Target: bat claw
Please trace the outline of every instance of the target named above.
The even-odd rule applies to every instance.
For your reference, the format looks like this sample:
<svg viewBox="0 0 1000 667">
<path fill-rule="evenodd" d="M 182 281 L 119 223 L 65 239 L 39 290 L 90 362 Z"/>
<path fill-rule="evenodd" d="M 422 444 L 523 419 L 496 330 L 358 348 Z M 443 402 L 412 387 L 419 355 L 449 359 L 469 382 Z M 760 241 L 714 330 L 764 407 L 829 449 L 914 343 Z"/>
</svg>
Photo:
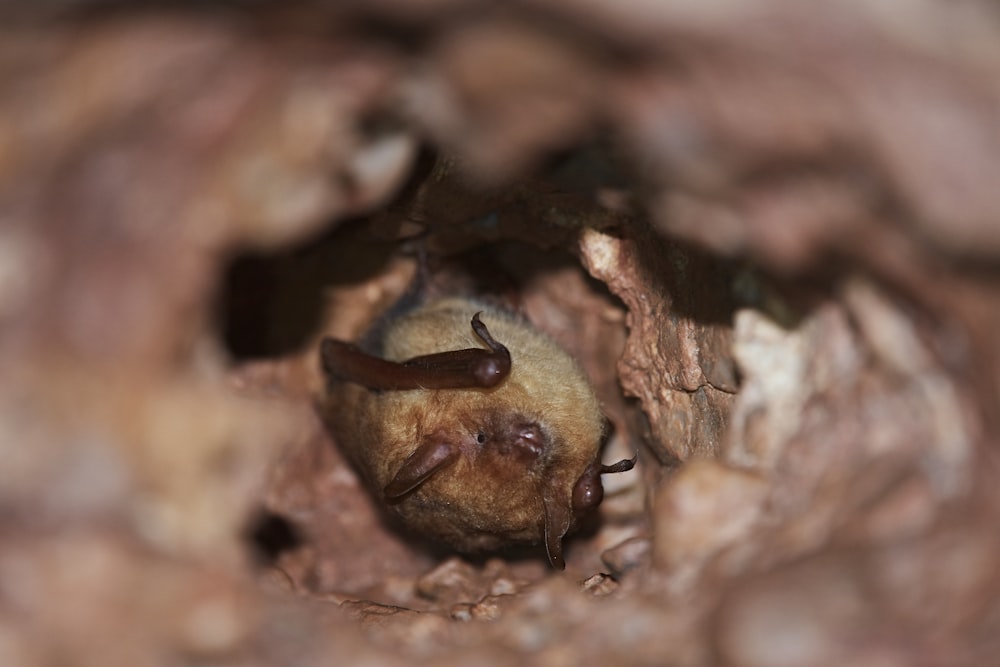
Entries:
<svg viewBox="0 0 1000 667">
<path fill-rule="evenodd" d="M 599 473 L 604 474 L 625 472 L 631 470 L 637 462 L 638 456 L 638 451 L 631 459 L 624 459 L 610 465 L 602 465 Z"/>
</svg>

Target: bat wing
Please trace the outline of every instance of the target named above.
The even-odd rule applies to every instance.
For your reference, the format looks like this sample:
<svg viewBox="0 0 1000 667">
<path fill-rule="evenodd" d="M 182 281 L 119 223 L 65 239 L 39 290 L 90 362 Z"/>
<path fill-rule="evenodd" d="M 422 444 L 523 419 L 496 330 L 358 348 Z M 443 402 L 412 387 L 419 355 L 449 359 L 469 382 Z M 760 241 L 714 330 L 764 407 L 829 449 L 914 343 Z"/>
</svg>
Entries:
<svg viewBox="0 0 1000 667">
<path fill-rule="evenodd" d="M 547 556 L 552 567 L 559 570 L 565 570 L 562 542 L 564 537 L 569 530 L 572 522 L 572 511 L 567 503 L 543 497 L 544 515 L 544 538 Z"/>
<path fill-rule="evenodd" d="M 471 348 L 419 356 L 403 362 L 393 362 L 366 353 L 355 345 L 326 337 L 321 344 L 321 357 L 324 370 L 331 377 L 359 384 L 370 389 L 380 390 L 488 388 L 498 385 L 510 374 L 511 355 L 505 346 L 493 339 L 478 312 L 470 322 L 475 332 L 487 345 L 489 349 Z"/>
<path fill-rule="evenodd" d="M 422 444 L 409 456 L 395 476 L 384 489 L 385 498 L 390 501 L 398 500 L 418 487 L 439 470 L 453 463 L 459 454 L 458 449 L 447 442 L 435 441 L 427 441 Z"/>
</svg>

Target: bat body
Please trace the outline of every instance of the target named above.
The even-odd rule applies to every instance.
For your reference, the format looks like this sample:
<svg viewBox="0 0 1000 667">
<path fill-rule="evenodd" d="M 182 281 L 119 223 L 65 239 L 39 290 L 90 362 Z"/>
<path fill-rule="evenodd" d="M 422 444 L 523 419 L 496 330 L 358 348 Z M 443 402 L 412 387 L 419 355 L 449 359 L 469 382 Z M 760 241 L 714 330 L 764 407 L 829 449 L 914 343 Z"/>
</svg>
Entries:
<svg viewBox="0 0 1000 667">
<path fill-rule="evenodd" d="M 328 387 L 324 410 L 340 447 L 349 455 L 372 489 L 410 529 L 469 553 L 517 544 L 544 542 L 552 566 L 563 568 L 562 539 L 581 515 L 596 508 L 603 494 L 599 474 L 631 469 L 634 459 L 603 467 L 598 460 L 606 421 L 588 381 L 571 357 L 520 317 L 473 300 L 452 297 L 429 302 L 387 323 L 376 348 L 369 351 L 327 337 L 322 343 L 321 356 Z"/>
</svg>

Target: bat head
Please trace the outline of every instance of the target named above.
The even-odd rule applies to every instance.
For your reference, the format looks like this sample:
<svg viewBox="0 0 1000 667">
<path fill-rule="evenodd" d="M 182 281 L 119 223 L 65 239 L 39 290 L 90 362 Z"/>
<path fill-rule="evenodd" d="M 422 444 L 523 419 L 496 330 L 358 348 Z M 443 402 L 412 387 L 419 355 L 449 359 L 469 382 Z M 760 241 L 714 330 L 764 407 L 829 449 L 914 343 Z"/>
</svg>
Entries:
<svg viewBox="0 0 1000 667">
<path fill-rule="evenodd" d="M 491 548 L 513 542 L 544 542 L 551 565 L 563 570 L 562 540 L 578 519 L 597 508 L 604 497 L 600 475 L 632 469 L 635 459 L 621 461 L 610 466 L 590 461 L 581 472 L 558 439 L 544 423 L 520 413 L 486 412 L 464 422 L 468 425 L 460 431 L 442 429 L 431 432 L 401 466 L 383 491 L 388 502 L 398 507 L 411 524 L 422 524 L 426 516 L 435 519 L 421 530 L 438 536 L 464 551 Z"/>
</svg>

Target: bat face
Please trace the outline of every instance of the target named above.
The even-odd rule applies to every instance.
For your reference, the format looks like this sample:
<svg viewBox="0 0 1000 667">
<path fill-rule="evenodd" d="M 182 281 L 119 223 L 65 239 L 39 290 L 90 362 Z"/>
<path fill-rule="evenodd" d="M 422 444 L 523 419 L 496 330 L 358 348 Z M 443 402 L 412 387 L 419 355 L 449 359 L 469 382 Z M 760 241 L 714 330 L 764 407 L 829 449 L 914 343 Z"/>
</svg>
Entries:
<svg viewBox="0 0 1000 667">
<path fill-rule="evenodd" d="M 605 420 L 588 381 L 570 357 L 547 338 L 517 317 L 465 299 L 445 299 L 422 306 L 386 326 L 380 356 L 366 354 L 355 346 L 327 338 L 320 352 L 329 387 L 323 410 L 339 444 L 359 468 L 375 494 L 413 530 L 468 552 L 494 549 L 513 544 L 544 542 L 552 566 L 563 568 L 562 539 L 579 517 L 597 507 L 603 494 L 599 475 L 631 469 L 634 460 L 603 467 L 598 460 Z"/>
</svg>

